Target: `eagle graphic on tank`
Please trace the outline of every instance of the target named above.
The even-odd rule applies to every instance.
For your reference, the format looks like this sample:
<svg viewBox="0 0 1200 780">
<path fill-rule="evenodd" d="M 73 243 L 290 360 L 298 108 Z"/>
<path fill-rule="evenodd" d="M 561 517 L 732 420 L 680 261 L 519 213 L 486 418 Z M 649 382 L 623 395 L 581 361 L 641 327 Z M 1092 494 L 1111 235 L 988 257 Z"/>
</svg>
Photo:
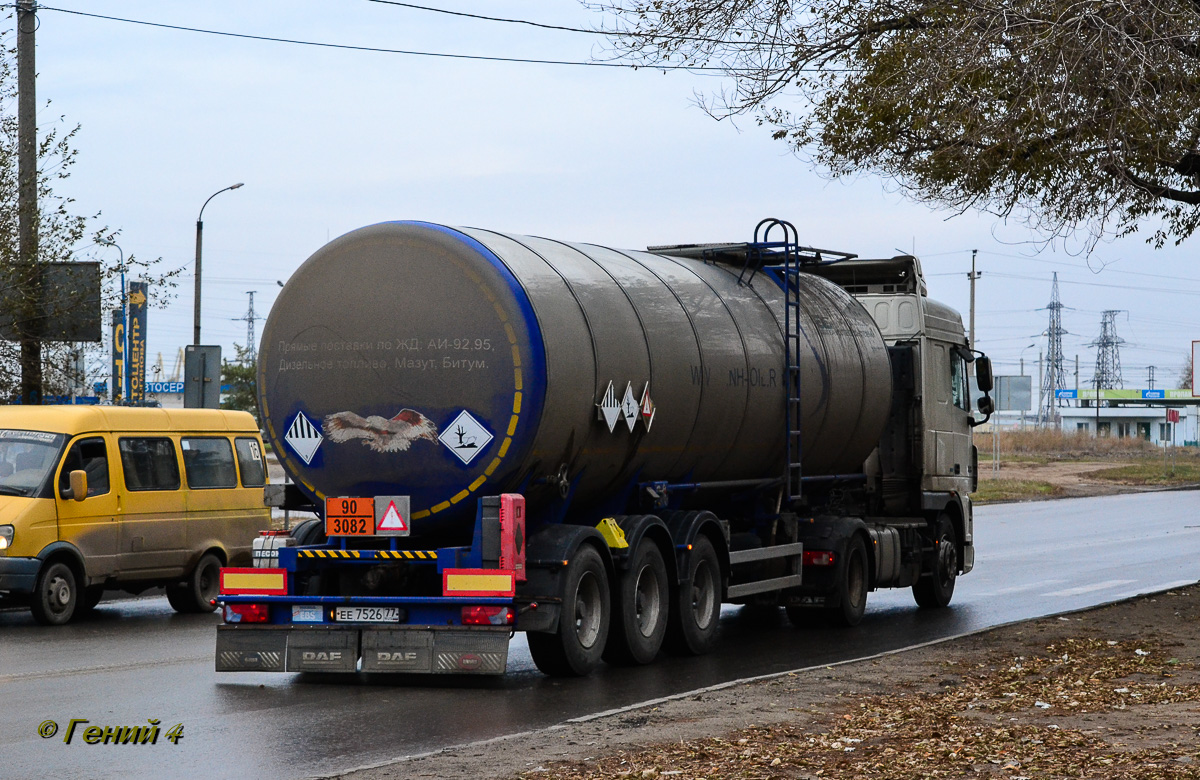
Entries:
<svg viewBox="0 0 1200 780">
<path fill-rule="evenodd" d="M 361 439 L 364 445 L 377 452 L 403 452 L 408 450 L 414 442 L 422 439 L 437 443 L 439 430 L 434 422 L 417 411 L 405 408 L 389 419 L 374 414 L 365 418 L 351 411 L 345 411 L 327 415 L 323 420 L 323 431 L 330 441 L 340 444 L 356 439 Z"/>
</svg>

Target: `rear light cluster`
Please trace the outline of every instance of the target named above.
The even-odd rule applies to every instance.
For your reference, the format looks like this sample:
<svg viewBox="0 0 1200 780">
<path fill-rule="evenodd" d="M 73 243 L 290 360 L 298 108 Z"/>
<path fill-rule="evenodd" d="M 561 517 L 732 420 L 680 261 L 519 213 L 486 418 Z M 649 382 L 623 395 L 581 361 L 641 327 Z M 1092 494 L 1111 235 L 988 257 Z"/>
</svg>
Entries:
<svg viewBox="0 0 1200 780">
<path fill-rule="evenodd" d="M 223 618 L 226 623 L 262 623 L 268 621 L 268 607 L 264 604 L 224 604 L 223 609 Z"/>
<path fill-rule="evenodd" d="M 803 551 L 803 565 L 810 566 L 832 566 L 835 560 L 833 551 L 821 551 Z"/>
<path fill-rule="evenodd" d="M 461 620 L 463 625 L 493 625 L 498 626 L 513 625 L 515 621 L 515 614 L 513 608 L 506 606 L 471 606 L 462 608 L 462 616 Z"/>
</svg>

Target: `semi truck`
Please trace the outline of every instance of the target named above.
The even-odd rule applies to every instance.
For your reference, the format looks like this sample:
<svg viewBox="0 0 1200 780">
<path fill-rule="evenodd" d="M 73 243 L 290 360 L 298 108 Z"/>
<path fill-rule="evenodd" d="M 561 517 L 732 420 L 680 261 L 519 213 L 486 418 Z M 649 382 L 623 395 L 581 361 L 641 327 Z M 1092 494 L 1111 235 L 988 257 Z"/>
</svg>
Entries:
<svg viewBox="0 0 1200 780">
<path fill-rule="evenodd" d="M 801 245 L 794 225 L 774 219 L 761 222 L 746 243 L 664 245 L 636 251 L 418 222 L 388 222 L 353 231 L 320 248 L 288 281 L 267 318 L 259 354 L 258 391 L 264 432 L 290 481 L 265 488 L 268 505 L 313 512 L 261 567 L 222 570 L 215 660 L 217 671 L 457 674 L 503 674 L 513 632 L 524 632 L 536 667 L 552 676 L 584 676 L 601 664 L 649 664 L 662 652 L 700 655 L 714 648 L 723 603 L 783 607 L 792 621 L 856 625 L 873 589 L 911 587 L 917 606 L 934 609 L 949 605 L 957 579 L 974 564 L 972 502 L 979 468 L 971 430 L 992 412 L 990 362 L 969 344 L 958 312 L 929 298 L 917 257 L 868 258 Z M 968 380 L 972 366 L 981 395 L 973 405 Z"/>
</svg>

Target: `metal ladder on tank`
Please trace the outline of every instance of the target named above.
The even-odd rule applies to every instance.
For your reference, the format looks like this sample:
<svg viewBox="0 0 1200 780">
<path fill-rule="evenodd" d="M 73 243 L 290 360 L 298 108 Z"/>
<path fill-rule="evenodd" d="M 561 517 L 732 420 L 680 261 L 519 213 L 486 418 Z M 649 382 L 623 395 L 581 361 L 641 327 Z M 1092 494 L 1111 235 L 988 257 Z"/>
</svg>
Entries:
<svg viewBox="0 0 1200 780">
<path fill-rule="evenodd" d="M 801 373 L 800 305 L 797 293 L 798 281 L 802 260 L 797 229 L 792 223 L 770 217 L 761 221 L 755 228 L 754 245 L 760 254 L 766 249 L 777 256 L 782 253 L 781 271 L 785 318 L 784 329 L 785 359 L 785 438 L 786 461 L 783 482 L 784 498 L 788 506 L 801 499 L 803 474 L 802 466 L 803 442 L 802 438 Z M 770 242 L 771 230 L 777 227 L 783 231 L 783 242 Z"/>
</svg>

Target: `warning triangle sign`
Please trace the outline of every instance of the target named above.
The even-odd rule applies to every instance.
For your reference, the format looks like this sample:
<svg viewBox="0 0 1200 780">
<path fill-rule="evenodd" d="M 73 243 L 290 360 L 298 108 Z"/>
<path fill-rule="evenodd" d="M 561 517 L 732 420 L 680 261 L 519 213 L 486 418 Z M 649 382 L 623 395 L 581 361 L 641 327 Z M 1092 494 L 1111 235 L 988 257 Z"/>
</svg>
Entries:
<svg viewBox="0 0 1200 780">
<path fill-rule="evenodd" d="M 398 510 L 394 501 L 390 501 L 377 527 L 377 531 L 409 531 L 407 523 Z"/>
</svg>

